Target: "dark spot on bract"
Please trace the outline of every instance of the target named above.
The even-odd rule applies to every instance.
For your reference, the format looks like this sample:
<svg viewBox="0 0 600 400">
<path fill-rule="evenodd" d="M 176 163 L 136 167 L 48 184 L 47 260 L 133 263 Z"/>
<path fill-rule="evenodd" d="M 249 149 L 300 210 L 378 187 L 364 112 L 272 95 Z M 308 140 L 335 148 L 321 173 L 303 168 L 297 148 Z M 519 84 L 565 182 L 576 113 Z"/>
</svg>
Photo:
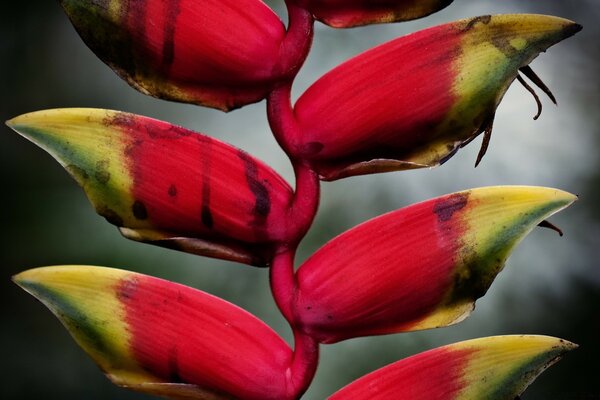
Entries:
<svg viewBox="0 0 600 400">
<path fill-rule="evenodd" d="M 176 197 L 177 195 L 177 187 L 173 184 L 171 184 L 168 189 L 168 195 L 171 197 Z"/>
<path fill-rule="evenodd" d="M 135 218 L 139 220 L 144 220 L 148 218 L 148 215 L 147 210 L 143 202 L 139 201 L 135 201 L 132 207 L 132 211 Z"/>
<path fill-rule="evenodd" d="M 203 204 L 202 206 L 201 215 L 201 220 L 204 225 L 209 228 L 213 228 L 214 222 L 213 217 L 209 207 Z"/>
<path fill-rule="evenodd" d="M 464 208 L 467 204 L 469 195 L 467 191 L 462 193 L 456 193 L 438 200 L 434 205 L 433 211 L 437 215 L 439 222 L 447 222 L 453 217 L 454 213 Z"/>
<path fill-rule="evenodd" d="M 312 156 L 318 154 L 324 147 L 323 143 L 314 141 L 312 142 L 307 143 L 304 147 L 304 153 L 307 155 Z"/>
<path fill-rule="evenodd" d="M 162 65 L 166 73 L 173 63 L 175 56 L 175 32 L 177 24 L 177 18 L 180 12 L 180 5 L 179 7 L 180 0 L 168 0 L 164 1 L 165 13 L 166 19 L 164 25 L 163 47 L 162 52 Z"/>
<path fill-rule="evenodd" d="M 126 279 L 122 280 L 117 290 L 117 298 L 122 302 L 126 302 L 132 298 L 137 290 L 138 286 L 138 282 L 137 278 Z"/>
<path fill-rule="evenodd" d="M 269 191 L 265 183 L 260 180 L 258 166 L 255 160 L 248 154 L 240 150 L 238 154 L 240 158 L 244 163 L 246 179 L 249 188 L 255 198 L 254 212 L 254 218 L 253 225 L 257 227 L 265 224 L 271 209 L 271 201 Z"/>
<path fill-rule="evenodd" d="M 68 164 L 65 168 L 70 175 L 76 180 L 79 181 L 83 181 L 88 179 L 89 177 L 88 173 L 85 170 L 78 166 L 73 164 Z"/>
<path fill-rule="evenodd" d="M 109 162 L 108 160 L 101 160 L 96 163 L 96 167 L 94 175 L 96 179 L 99 183 L 103 185 L 107 184 L 111 177 L 111 175 L 109 171 L 108 172 Z"/>
<path fill-rule="evenodd" d="M 113 210 L 107 207 L 98 210 L 98 213 L 106 219 L 109 223 L 119 227 L 124 225 L 123 220 L 119 214 L 118 214 Z"/>
<path fill-rule="evenodd" d="M 568 25 L 563 28 L 563 33 L 565 37 L 566 38 L 571 36 L 577 33 L 583 29 L 582 25 L 574 23 Z"/>
<path fill-rule="evenodd" d="M 179 369 L 178 356 L 178 350 L 176 344 L 170 348 L 168 357 L 169 379 L 169 383 L 184 383 L 180 375 Z"/>
<path fill-rule="evenodd" d="M 466 26 L 465 25 L 464 31 L 468 31 L 472 29 L 476 24 L 481 23 L 485 25 L 489 24 L 490 20 L 491 22 L 492 16 L 490 15 L 482 15 L 484 16 L 479 16 L 471 19 Z"/>
<path fill-rule="evenodd" d="M 511 43 L 507 36 L 508 35 L 493 35 L 491 41 L 491 43 L 508 58 L 513 58 L 516 54 L 520 51 L 514 47 Z"/>
</svg>

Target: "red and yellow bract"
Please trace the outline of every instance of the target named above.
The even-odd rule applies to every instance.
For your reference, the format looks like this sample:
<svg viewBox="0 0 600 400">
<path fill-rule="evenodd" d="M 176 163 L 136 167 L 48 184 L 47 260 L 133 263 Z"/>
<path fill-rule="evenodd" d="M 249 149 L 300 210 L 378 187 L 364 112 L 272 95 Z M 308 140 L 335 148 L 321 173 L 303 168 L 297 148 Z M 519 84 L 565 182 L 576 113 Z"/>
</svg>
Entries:
<svg viewBox="0 0 600 400">
<path fill-rule="evenodd" d="M 308 160 L 325 181 L 353 175 L 434 166 L 446 160 L 465 144 L 491 125 L 496 108 L 521 67 L 526 66 L 542 51 L 577 32 L 581 27 L 571 21 L 555 17 L 536 15 L 495 15 L 462 20 L 438 26 L 394 40 L 363 53 L 332 70 L 311 86 L 296 102 L 295 111 L 300 127 L 293 151 L 296 157 Z"/>
<path fill-rule="evenodd" d="M 114 0 L 61 0 L 62 6 L 85 43 L 119 75 L 140 91 L 153 96 L 228 110 L 261 100 L 268 94 L 271 85 L 279 75 L 276 69 L 281 45 L 285 34 L 285 28 L 278 16 L 260 0 L 152 0 L 136 1 Z"/>
<path fill-rule="evenodd" d="M 571 204 L 577 197 L 562 191 L 548 188 L 511 186 L 473 189 L 436 198 L 395 211 L 366 222 L 333 239 L 312 255 L 298 270 L 298 287 L 296 309 L 301 329 L 324 344 L 360 336 L 382 334 L 440 327 L 461 321 L 472 312 L 475 300 L 484 295 L 512 250 L 533 228 L 548 217 Z"/>
<path fill-rule="evenodd" d="M 494 400 L 516 399 L 536 377 L 568 351 L 573 349 L 577 346 L 561 339 L 543 336 L 503 336 L 482 338 L 453 344 L 418 354 L 382 368 L 359 379 L 332 395 L 328 400 L 473 400 L 477 399 Z"/>
<path fill-rule="evenodd" d="M 272 169 L 243 151 L 212 138 L 162 121 L 127 113 L 97 109 L 57 109 L 26 114 L 13 119 L 7 123 L 15 130 L 47 151 L 65 167 L 83 188 L 98 213 L 117 226 L 126 237 L 198 254 L 227 259 L 259 266 L 267 264 L 276 242 L 285 239 L 286 231 L 285 218 L 293 193 L 288 184 Z"/>
<path fill-rule="evenodd" d="M 278 335 L 261 321 L 244 310 L 209 294 L 175 283 L 144 275 L 116 269 L 84 266 L 58 266 L 40 268 L 26 271 L 14 277 L 15 282 L 42 302 L 58 317 L 81 347 L 87 352 L 114 383 L 131 389 L 176 399 L 229 399 L 278 400 L 286 398 L 286 371 L 292 360 L 292 350 Z"/>
</svg>

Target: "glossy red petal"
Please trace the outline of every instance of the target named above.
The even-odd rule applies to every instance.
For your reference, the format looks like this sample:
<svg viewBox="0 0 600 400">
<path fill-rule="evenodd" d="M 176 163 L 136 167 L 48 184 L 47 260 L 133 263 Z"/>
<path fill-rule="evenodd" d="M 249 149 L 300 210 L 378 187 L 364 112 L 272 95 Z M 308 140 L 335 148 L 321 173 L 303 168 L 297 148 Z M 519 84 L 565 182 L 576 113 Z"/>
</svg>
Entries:
<svg viewBox="0 0 600 400">
<path fill-rule="evenodd" d="M 559 360 L 563 354 L 575 348 L 574 344 L 556 338 L 541 336 L 521 336 L 501 336 L 476 339 L 453 344 L 427 351 L 402 360 L 373 372 L 355 381 L 331 396 L 329 400 L 451 400 L 515 400 L 533 380 L 546 369 Z"/>
<path fill-rule="evenodd" d="M 294 108 L 300 132 L 295 140 L 294 156 L 308 161 L 324 180 L 333 180 L 353 175 L 436 166 L 448 159 L 463 145 L 491 126 L 496 107 L 521 68 L 525 66 L 542 51 L 577 32 L 581 27 L 570 21 L 555 17 L 535 15 L 498 15 L 480 17 L 444 24 L 391 41 L 361 54 L 334 69 L 315 82 L 298 100 Z"/>
<path fill-rule="evenodd" d="M 184 251 L 257 265 L 267 264 L 275 243 L 286 239 L 286 217 L 293 194 L 289 185 L 273 170 L 247 153 L 212 138 L 162 121 L 127 113 L 96 109 L 60 109 L 25 114 L 8 122 L 9 126 L 47 151 L 67 169 L 84 189 L 97 211 L 111 223 L 119 227 L 124 235 L 133 239 L 176 248 Z"/>
<path fill-rule="evenodd" d="M 460 322 L 470 314 L 477 299 L 485 294 L 516 244 L 539 223 L 549 216 L 572 203 L 576 199 L 573 195 L 553 189 L 529 187 L 489 187 L 451 194 L 410 206 L 366 222 L 333 239 L 312 255 L 297 271 L 298 289 L 295 312 L 304 331 L 323 343 L 331 343 L 354 337 L 435 328 Z"/>
<path fill-rule="evenodd" d="M 260 0 L 139 0 L 135 1 L 115 0 L 61 0 L 62 5 L 78 32 L 89 47 L 116 72 L 138 90 L 156 97 L 183 102 L 194 103 L 227 110 L 261 100 L 267 93 L 276 76 L 274 69 L 278 61 L 280 48 L 285 32 L 284 26 L 275 13 Z"/>
<path fill-rule="evenodd" d="M 292 361 L 292 352 L 288 345 L 270 328 L 254 316 L 234 305 L 204 292 L 171 282 L 144 275 L 116 269 L 85 266 L 58 266 L 39 268 L 26 271 L 14 277 L 15 282 L 45 304 L 61 321 L 74 338 L 115 384 L 132 389 L 173 399 L 229 399 L 278 400 L 287 398 L 288 369 Z"/>
</svg>

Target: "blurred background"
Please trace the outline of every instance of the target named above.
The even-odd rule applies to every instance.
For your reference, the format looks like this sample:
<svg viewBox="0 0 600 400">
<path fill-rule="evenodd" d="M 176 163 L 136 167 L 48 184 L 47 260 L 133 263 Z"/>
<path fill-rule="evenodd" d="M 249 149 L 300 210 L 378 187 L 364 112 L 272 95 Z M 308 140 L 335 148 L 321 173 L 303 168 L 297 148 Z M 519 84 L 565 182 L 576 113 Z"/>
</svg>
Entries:
<svg viewBox="0 0 600 400">
<path fill-rule="evenodd" d="M 520 333 L 546 334 L 565 338 L 582 346 L 540 377 L 527 391 L 522 399 L 600 399 L 600 144 L 600 5 L 598 0 L 518 0 L 456 0 L 452 6 L 434 16 L 408 23 L 336 31 L 317 23 L 313 49 L 294 87 L 296 97 L 325 72 L 359 52 L 406 33 L 459 18 L 494 13 L 533 12 L 563 16 L 583 24 L 584 31 L 542 55 L 531 65 L 558 96 L 558 109 L 543 97 L 545 111 L 536 123 L 532 119 L 536 109 L 533 99 L 520 85 L 513 85 L 499 109 L 489 153 L 477 169 L 473 168 L 480 138 L 438 169 L 357 177 L 323 185 L 320 212 L 298 255 L 301 261 L 332 237 L 365 220 L 424 199 L 467 188 L 492 185 L 521 184 L 557 187 L 581 195 L 577 204 L 551 219 L 566 232 L 562 239 L 551 230 L 537 229 L 522 243 L 470 318 L 457 326 L 437 330 L 351 340 L 322 348 L 321 362 L 315 379 L 304 399 L 322 399 L 353 380 L 388 363 L 437 346 L 481 336 Z M 0 172 L 4 195 L 0 196 L 1 248 L 0 290 L 2 313 L 0 344 L 2 352 L 0 396 L 4 399 L 144 399 L 148 397 L 113 387 L 86 355 L 77 347 L 57 320 L 40 304 L 9 281 L 12 274 L 32 267 L 57 264 L 89 264 L 124 268 L 184 283 L 232 301 L 260 317 L 289 341 L 291 332 L 272 301 L 266 270 L 192 256 L 125 240 L 116 229 L 94 213 L 81 190 L 51 157 L 2 125 L 0 129 Z M 267 126 L 264 101 L 227 114 L 193 106 L 171 103 L 143 96 L 124 83 L 86 48 L 55 1 L 33 0 L 25 2 L 3 1 L 0 7 L 0 119 L 5 120 L 25 112 L 58 107 L 93 107 L 123 110 L 173 122 L 206 133 L 244 149 L 269 163 L 292 183 L 293 175 L 285 155 L 276 145 Z M 283 0 L 268 2 L 286 20 Z"/>
</svg>

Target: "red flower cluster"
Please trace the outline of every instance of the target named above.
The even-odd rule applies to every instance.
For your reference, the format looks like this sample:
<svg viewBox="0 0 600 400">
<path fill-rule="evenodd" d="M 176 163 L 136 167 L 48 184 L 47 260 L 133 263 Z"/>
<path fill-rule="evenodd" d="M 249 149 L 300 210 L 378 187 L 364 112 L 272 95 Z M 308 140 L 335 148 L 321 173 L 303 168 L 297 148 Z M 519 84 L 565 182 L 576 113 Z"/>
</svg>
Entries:
<svg viewBox="0 0 600 400">
<path fill-rule="evenodd" d="M 141 92 L 161 98 L 229 110 L 266 98 L 268 118 L 274 134 L 292 162 L 296 176 L 295 191 L 272 169 L 245 152 L 207 136 L 161 121 L 122 112 L 97 109 L 57 109 L 25 114 L 7 122 L 13 129 L 50 153 L 81 185 L 96 210 L 128 238 L 198 254 L 269 268 L 273 296 L 294 333 L 294 350 L 267 325 L 240 308 L 201 291 L 159 279 L 122 270 L 84 266 L 44 267 L 15 275 L 15 282 L 46 304 L 116 385 L 173 399 L 298 399 L 307 390 L 317 368 L 319 345 L 359 337 L 442 327 L 459 322 L 470 314 L 477 299 L 485 294 L 514 247 L 537 225 L 552 226 L 545 219 L 568 206 L 577 198 L 558 189 L 508 186 L 480 188 L 441 196 L 370 220 L 329 241 L 295 271 L 294 256 L 318 209 L 320 181 L 370 173 L 438 166 L 481 133 L 486 135 L 478 163 L 486 150 L 497 106 L 511 83 L 522 73 L 545 91 L 550 92 L 527 65 L 539 54 L 582 28 L 569 20 L 541 15 L 502 15 L 477 17 L 448 23 L 390 41 L 355 57 L 322 76 L 292 105 L 290 95 L 294 79 L 309 51 L 315 20 L 337 28 L 421 18 L 448 6 L 452 0 L 287 0 L 289 22 L 286 28 L 277 15 L 260 0 L 61 0 L 62 6 L 86 44 L 121 77 Z M 559 339 L 540 336 L 501 336 L 456 343 L 402 360 L 366 376 L 335 393 L 330 399 L 515 399 L 535 377 L 574 345 Z"/>
</svg>

